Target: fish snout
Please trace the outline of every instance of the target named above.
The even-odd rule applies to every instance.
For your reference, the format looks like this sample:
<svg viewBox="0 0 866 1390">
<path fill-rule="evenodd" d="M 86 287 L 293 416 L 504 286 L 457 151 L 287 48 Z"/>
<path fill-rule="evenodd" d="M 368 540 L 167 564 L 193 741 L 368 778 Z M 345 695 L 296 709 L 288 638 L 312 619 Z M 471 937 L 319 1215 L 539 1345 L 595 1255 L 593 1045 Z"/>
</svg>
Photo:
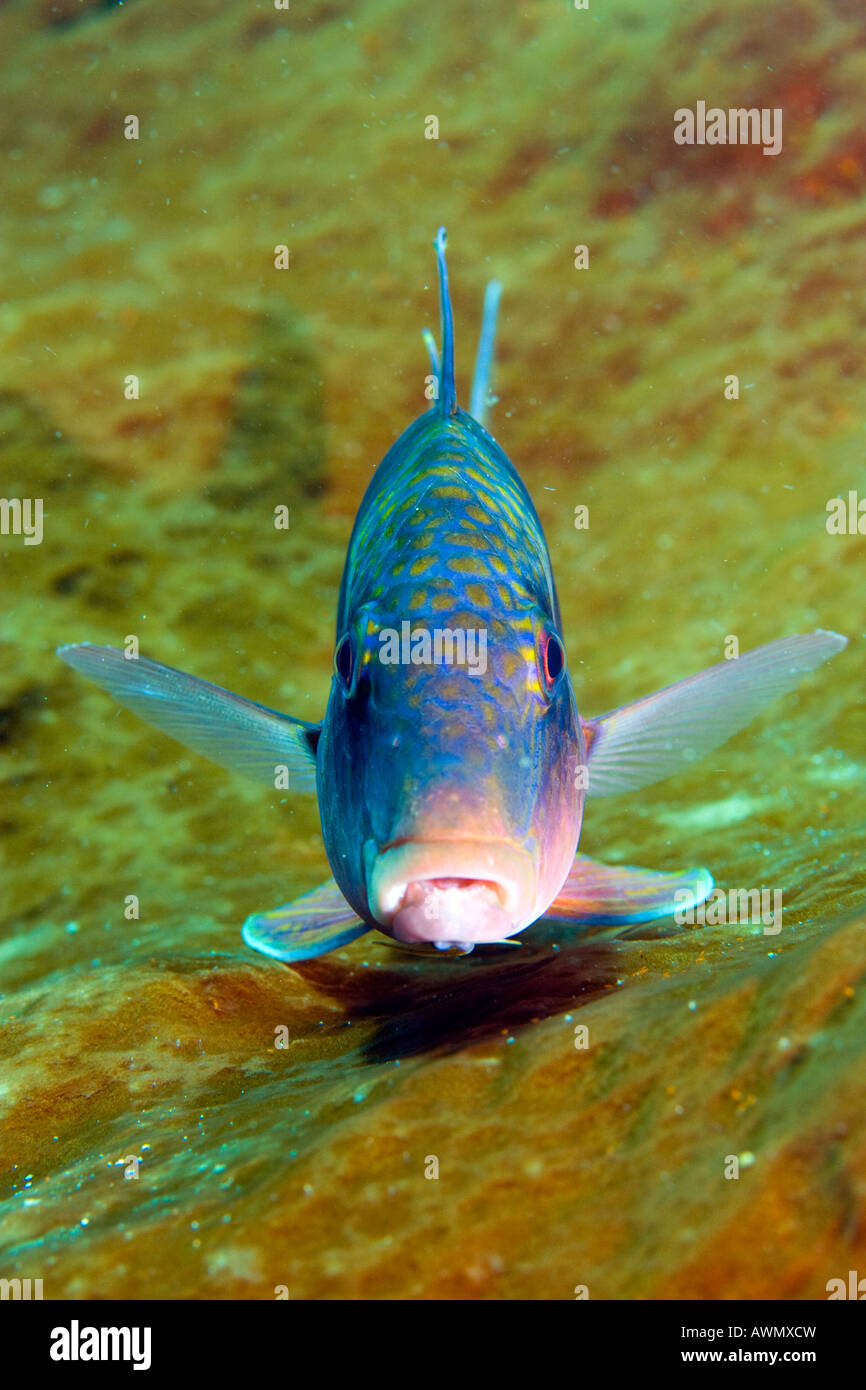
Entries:
<svg viewBox="0 0 866 1390">
<path fill-rule="evenodd" d="M 503 841 L 407 841 L 385 847 L 375 855 L 368 876 L 368 900 L 373 915 L 383 928 L 396 939 L 409 943 L 431 943 L 444 948 L 501 940 L 520 930 L 533 919 L 536 873 L 531 856 L 519 846 Z"/>
</svg>

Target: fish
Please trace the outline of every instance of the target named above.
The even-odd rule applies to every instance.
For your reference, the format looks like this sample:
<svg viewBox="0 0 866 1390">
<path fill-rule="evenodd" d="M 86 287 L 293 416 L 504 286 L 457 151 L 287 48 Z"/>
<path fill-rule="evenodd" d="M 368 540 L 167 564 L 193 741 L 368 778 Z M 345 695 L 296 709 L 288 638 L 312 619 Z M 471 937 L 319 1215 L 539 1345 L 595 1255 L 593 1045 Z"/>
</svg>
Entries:
<svg viewBox="0 0 866 1390">
<path fill-rule="evenodd" d="M 253 914 L 242 925 L 247 946 L 290 964 L 341 948 L 373 930 L 411 950 L 466 955 L 480 945 L 515 944 L 522 931 L 544 918 L 571 927 L 632 927 L 704 902 L 715 885 L 707 868 L 666 871 L 596 862 L 577 852 L 586 800 L 635 792 L 692 766 L 846 645 L 847 638 L 829 630 L 786 636 L 695 674 L 601 716 L 584 718 L 578 712 L 549 551 L 536 509 L 515 467 L 487 429 L 500 284 L 487 285 L 468 412 L 457 405 L 453 327 L 444 227 L 434 239 L 439 289 L 441 352 L 427 330 L 429 405 L 389 448 L 368 485 L 351 532 L 338 598 L 332 681 L 323 719 L 305 722 L 140 655 L 85 642 L 58 647 L 59 658 L 158 729 L 223 766 L 274 788 L 283 773 L 292 795 L 316 795 L 331 879 L 285 905 Z"/>
</svg>

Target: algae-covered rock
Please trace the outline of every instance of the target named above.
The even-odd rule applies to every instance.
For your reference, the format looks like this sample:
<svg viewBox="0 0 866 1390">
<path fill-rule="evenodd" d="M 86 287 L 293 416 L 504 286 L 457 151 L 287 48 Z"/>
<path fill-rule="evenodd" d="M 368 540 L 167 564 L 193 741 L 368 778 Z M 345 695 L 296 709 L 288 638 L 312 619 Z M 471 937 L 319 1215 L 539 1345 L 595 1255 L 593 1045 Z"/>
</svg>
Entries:
<svg viewBox="0 0 866 1390">
<path fill-rule="evenodd" d="M 203 493 L 223 507 L 243 507 L 261 496 L 274 498 L 274 506 L 289 505 L 284 499 L 303 500 L 324 490 L 325 439 L 322 383 L 308 337 L 292 318 L 270 314 L 256 319 L 252 364 L 240 374 L 234 386 L 231 415 L 224 441 Z"/>
</svg>

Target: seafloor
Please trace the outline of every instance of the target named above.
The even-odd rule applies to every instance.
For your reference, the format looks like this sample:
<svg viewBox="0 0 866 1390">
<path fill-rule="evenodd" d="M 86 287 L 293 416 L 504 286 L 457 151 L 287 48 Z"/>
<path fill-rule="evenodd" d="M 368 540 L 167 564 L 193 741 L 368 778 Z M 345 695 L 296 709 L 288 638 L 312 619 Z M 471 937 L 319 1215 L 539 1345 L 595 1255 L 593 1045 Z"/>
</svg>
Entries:
<svg viewBox="0 0 866 1390">
<path fill-rule="evenodd" d="M 827 1280 L 866 1269 L 866 918 L 863 658 L 866 538 L 826 533 L 827 499 L 865 489 L 866 18 L 855 0 L 793 0 L 593 5 L 328 0 L 280 12 L 263 0 L 12 3 L 1 8 L 3 196 L 0 211 L 0 493 L 45 499 L 44 542 L 0 537 L 3 873 L 0 1275 L 43 1277 L 46 1297 L 242 1297 L 509 1298 L 689 1298 L 824 1297 Z M 313 802 L 263 794 L 152 732 L 59 664 L 57 643 L 139 636 L 145 653 L 307 719 L 319 718 L 328 692 L 337 588 L 352 516 L 376 461 L 425 402 L 422 325 L 437 323 L 431 233 L 448 224 L 463 400 L 485 280 L 504 280 L 495 433 L 526 479 L 549 535 L 581 711 L 597 714 L 719 660 L 726 635 L 748 647 L 822 626 L 848 634 L 849 648 L 687 777 L 588 808 L 582 848 L 599 857 L 664 869 L 706 863 L 722 886 L 782 888 L 784 928 L 704 927 L 643 941 L 529 930 L 519 950 L 487 949 L 464 961 L 420 960 L 375 938 L 293 969 L 252 954 L 238 934 L 247 913 L 283 902 L 328 876 Z M 672 112 L 696 102 L 784 109 L 784 152 L 674 145 Z M 275 505 L 291 507 L 291 530 L 274 531 Z M 275 245 L 291 248 L 289 271 L 272 268 Z M 122 138 L 127 115 L 140 117 L 139 141 Z M 573 527 L 576 505 L 590 506 L 589 530 Z M 590 246 L 589 270 L 572 265 L 578 243 Z M 723 396 L 728 373 L 740 376 L 739 400 Z M 124 398 L 127 375 L 140 377 L 140 399 Z"/>
</svg>

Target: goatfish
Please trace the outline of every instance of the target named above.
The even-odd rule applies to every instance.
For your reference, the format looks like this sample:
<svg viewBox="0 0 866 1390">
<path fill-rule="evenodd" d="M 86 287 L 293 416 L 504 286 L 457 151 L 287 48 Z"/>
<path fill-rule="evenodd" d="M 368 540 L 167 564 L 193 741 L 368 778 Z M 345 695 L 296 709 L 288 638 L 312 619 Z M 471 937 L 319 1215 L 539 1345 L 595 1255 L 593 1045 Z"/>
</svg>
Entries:
<svg viewBox="0 0 866 1390">
<path fill-rule="evenodd" d="M 466 954 L 479 944 L 509 942 L 537 920 L 624 927 L 655 920 L 706 900 L 714 881 L 704 867 L 671 872 L 597 863 L 577 853 L 585 800 L 636 791 L 689 767 L 746 725 L 765 705 L 845 646 L 847 638 L 826 630 L 780 638 L 597 718 L 578 715 L 548 548 L 536 510 L 513 464 L 485 427 L 500 285 L 487 286 L 469 412 L 457 407 L 445 229 L 434 240 L 439 277 L 441 355 L 429 331 L 428 408 L 396 440 L 373 475 L 354 523 L 339 591 L 332 682 L 323 720 L 303 722 L 152 660 L 88 643 L 61 646 L 61 659 L 162 731 L 222 765 L 272 786 L 287 771 L 290 792 L 317 794 L 324 845 L 333 878 L 287 905 L 248 917 L 241 932 L 248 946 L 284 961 L 299 961 L 339 948 L 374 929 L 410 947 Z"/>
</svg>

